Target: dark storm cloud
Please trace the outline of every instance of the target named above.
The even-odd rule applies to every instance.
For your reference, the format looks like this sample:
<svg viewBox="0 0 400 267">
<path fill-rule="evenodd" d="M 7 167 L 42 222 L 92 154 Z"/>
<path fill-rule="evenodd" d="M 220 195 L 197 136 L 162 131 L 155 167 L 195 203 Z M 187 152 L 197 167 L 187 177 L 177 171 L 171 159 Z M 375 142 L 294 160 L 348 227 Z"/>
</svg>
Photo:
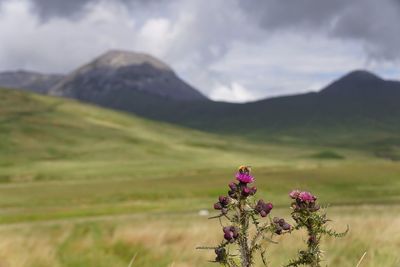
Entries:
<svg viewBox="0 0 400 267">
<path fill-rule="evenodd" d="M 33 11 L 37 12 L 41 18 L 45 19 L 55 16 L 67 17 L 78 14 L 83 10 L 85 6 L 91 2 L 94 2 L 98 0 L 64 0 L 66 1 L 60 0 L 31 0 L 32 4 Z M 0 3 L 10 1 L 8 0 L 0 0 Z"/>
<path fill-rule="evenodd" d="M 288 1 L 276 0 L 263 1 L 261 0 L 255 0 L 251 1 L 241 1 L 241 5 L 248 13 L 254 19 L 258 20 L 259 24 L 264 27 L 270 29 L 276 29 L 284 27 L 295 28 L 301 27 L 314 28 L 318 28 L 329 23 L 336 14 L 341 13 L 346 6 L 346 0 L 327 1 L 305 0 Z"/>
<path fill-rule="evenodd" d="M 400 58 L 400 54 L 398 50 L 400 43 L 400 0 L 384 0 L 380 1 L 372 0 L 336 0 L 332 1 L 302 0 L 291 1 L 273 0 L 266 1 L 260 0 L 254 0 L 252 1 L 241 1 L 241 6 L 252 20 L 256 21 L 258 25 L 269 31 L 288 30 L 303 32 L 306 34 L 324 34 L 330 37 L 348 40 L 361 41 L 372 59 L 385 60 L 391 60 Z"/>
<path fill-rule="evenodd" d="M 69 0 L 65 1 L 45 0 L 31 0 L 34 4 L 34 10 L 43 18 L 48 18 L 54 16 L 69 16 L 79 14 L 84 8 L 87 4 L 95 0 Z"/>
<path fill-rule="evenodd" d="M 330 37 L 363 42 L 365 48 L 372 59 L 383 59 L 388 60 L 400 58 L 400 54 L 397 49 L 400 45 L 400 0 L 383 0 L 379 1 L 373 0 L 334 0 L 330 1 L 310 0 L 298 0 L 294 1 L 284 0 L 227 0 L 226 5 L 228 9 L 233 7 L 232 2 L 237 2 L 249 19 L 249 25 L 243 25 L 241 31 L 245 37 L 249 28 L 254 27 L 251 23 L 255 23 L 270 33 L 282 30 L 288 30 L 299 31 L 305 34 L 325 34 Z M 44 21 L 53 17 L 74 17 L 82 15 L 88 5 L 103 1 L 101 0 L 30 0 L 33 4 L 33 8 Z M 184 5 L 185 1 L 177 0 L 170 1 L 160 0 L 105 0 L 109 2 L 116 2 L 125 4 L 129 8 L 137 8 L 162 2 L 166 5 L 173 5 L 177 3 Z M 216 25 L 209 25 L 206 20 L 203 24 L 207 28 Z"/>
<path fill-rule="evenodd" d="M 40 16 L 42 20 L 46 20 L 53 17 L 75 17 L 81 15 L 84 11 L 87 6 L 94 3 L 101 2 L 101 0 L 30 0 L 33 5 L 33 10 Z M 114 2 L 118 2 L 124 4 L 128 7 L 134 7 L 137 5 L 150 5 L 156 2 L 163 1 L 161 0 L 108 0 Z M 8 1 L 10 0 L 0 0 L 0 4 L 2 2 Z"/>
</svg>

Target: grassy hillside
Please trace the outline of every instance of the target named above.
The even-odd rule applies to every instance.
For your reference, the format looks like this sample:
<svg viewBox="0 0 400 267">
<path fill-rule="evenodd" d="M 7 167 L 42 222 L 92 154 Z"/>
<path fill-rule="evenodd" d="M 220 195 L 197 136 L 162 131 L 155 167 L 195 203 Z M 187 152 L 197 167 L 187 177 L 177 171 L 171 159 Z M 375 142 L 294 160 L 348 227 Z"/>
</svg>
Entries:
<svg viewBox="0 0 400 267">
<path fill-rule="evenodd" d="M 365 149 L 313 145 L 302 143 L 288 145 L 267 140 L 254 142 L 224 135 L 214 135 L 178 127 L 67 100 L 2 89 L 0 95 L 0 265 L 15 267 L 32 267 L 127 266 L 133 255 L 137 255 L 136 266 L 211 266 L 206 261 L 212 255 L 195 251 L 194 246 L 217 242 L 219 238 L 218 222 L 212 222 L 196 214 L 202 209 L 210 210 L 218 195 L 226 194 L 226 185 L 232 178 L 236 166 L 245 162 L 253 166 L 260 197 L 275 204 L 274 215 L 289 217 L 287 192 L 294 187 L 311 190 L 319 196 L 322 203 L 331 205 L 334 219 L 342 225 L 348 223 L 351 229 L 351 234 L 342 241 L 329 240 L 325 247 L 330 266 L 355 266 L 363 251 L 369 251 L 364 266 L 397 266 L 400 260 L 397 253 L 400 248 L 396 238 L 400 228 L 398 212 L 400 201 L 400 166 L 398 162 L 379 157 Z M 276 256 L 272 266 L 279 266 L 295 253 L 302 240 L 300 236 L 294 244 L 283 243 L 286 249 L 270 248 Z"/>
<path fill-rule="evenodd" d="M 33 181 L 46 180 L 108 178 L 106 179 L 142 177 L 151 173 L 152 177 L 163 175 L 181 173 L 189 169 L 211 169 L 217 166 L 231 167 L 242 161 L 252 161 L 263 151 L 254 145 L 242 145 L 243 141 L 236 139 L 220 137 L 161 123 L 156 123 L 133 116 L 98 108 L 73 101 L 10 90 L 0 90 L 0 176 L 2 181 Z"/>
</svg>

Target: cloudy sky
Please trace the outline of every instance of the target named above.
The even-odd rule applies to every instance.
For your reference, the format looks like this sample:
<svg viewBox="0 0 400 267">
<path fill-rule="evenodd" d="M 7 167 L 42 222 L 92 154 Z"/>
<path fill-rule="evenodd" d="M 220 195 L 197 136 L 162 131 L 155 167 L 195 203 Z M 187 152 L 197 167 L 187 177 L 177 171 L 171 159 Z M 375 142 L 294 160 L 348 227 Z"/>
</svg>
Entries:
<svg viewBox="0 0 400 267">
<path fill-rule="evenodd" d="M 110 49 L 119 49 L 146 52 L 158 57 L 172 66 L 181 77 L 213 99 L 239 102 L 286 94 L 291 94 L 319 89 L 331 81 L 354 69 L 367 69 L 389 79 L 400 79 L 400 0 L 211 0 L 7 0 L 0 0 L 0 70 L 26 69 L 54 73 L 66 73 Z"/>
</svg>

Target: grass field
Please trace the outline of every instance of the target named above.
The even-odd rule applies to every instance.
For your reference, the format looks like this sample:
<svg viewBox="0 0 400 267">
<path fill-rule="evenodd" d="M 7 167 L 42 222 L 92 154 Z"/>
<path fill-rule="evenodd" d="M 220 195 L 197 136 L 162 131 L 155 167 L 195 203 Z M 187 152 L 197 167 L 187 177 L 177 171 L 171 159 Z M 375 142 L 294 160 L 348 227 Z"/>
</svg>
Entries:
<svg viewBox="0 0 400 267">
<path fill-rule="evenodd" d="M 135 254 L 134 266 L 213 266 L 206 261 L 213 258 L 211 253 L 194 250 L 197 245 L 214 244 L 221 239 L 219 223 L 198 215 L 199 210 L 211 208 L 219 194 L 226 194 L 226 184 L 232 179 L 236 166 L 243 163 L 252 165 L 260 197 L 275 203 L 274 215 L 289 217 L 287 193 L 293 188 L 310 190 L 319 196 L 322 203 L 330 206 L 328 210 L 334 220 L 333 224 L 341 230 L 349 224 L 351 231 L 343 240 L 328 240 L 324 246 L 329 266 L 354 266 L 365 251 L 367 255 L 361 266 L 400 267 L 400 162 L 379 158 L 369 151 L 332 147 L 274 144 L 264 140 L 250 141 L 232 137 L 213 135 L 159 123 L 70 101 L 7 90 L 0 91 L 0 267 L 42 267 L 127 266 Z M 296 238 L 283 238 L 280 245 L 268 244 L 271 266 L 280 266 L 302 246 L 303 236 Z"/>
</svg>

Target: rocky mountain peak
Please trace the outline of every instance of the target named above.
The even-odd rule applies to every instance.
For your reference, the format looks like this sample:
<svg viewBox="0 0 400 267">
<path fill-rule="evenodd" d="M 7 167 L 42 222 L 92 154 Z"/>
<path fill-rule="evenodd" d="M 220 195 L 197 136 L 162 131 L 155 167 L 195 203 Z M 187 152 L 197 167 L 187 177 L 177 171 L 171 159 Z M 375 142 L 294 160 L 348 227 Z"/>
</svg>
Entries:
<svg viewBox="0 0 400 267">
<path fill-rule="evenodd" d="M 97 58 L 89 64 L 92 67 L 100 68 L 102 67 L 113 68 L 117 69 L 123 67 L 148 64 L 157 69 L 161 70 L 172 71 L 172 69 L 165 63 L 154 57 L 144 53 L 133 52 L 129 51 L 117 50 L 110 50 Z"/>
</svg>

